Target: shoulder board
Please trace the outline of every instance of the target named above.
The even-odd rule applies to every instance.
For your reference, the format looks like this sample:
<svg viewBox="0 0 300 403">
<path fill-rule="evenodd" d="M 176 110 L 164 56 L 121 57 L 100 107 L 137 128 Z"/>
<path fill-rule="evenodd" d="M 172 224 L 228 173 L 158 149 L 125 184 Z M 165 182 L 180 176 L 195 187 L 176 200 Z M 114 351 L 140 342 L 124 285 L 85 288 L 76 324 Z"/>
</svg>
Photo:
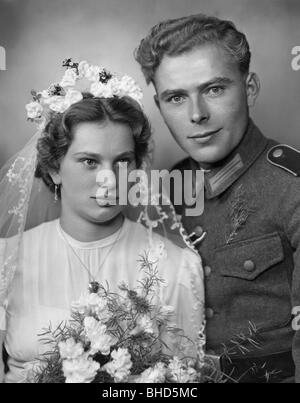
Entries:
<svg viewBox="0 0 300 403">
<path fill-rule="evenodd" d="M 300 152 L 294 148 L 284 144 L 280 144 L 273 147 L 268 151 L 267 158 L 268 162 L 272 164 L 285 170 L 295 176 L 300 177 Z"/>
</svg>

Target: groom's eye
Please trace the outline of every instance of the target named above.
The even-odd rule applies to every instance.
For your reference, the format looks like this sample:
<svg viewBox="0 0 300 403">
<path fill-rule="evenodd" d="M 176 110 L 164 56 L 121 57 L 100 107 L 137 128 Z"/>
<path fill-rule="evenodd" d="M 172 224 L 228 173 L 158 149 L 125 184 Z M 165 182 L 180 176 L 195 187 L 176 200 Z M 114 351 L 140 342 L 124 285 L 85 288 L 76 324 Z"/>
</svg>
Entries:
<svg viewBox="0 0 300 403">
<path fill-rule="evenodd" d="M 167 99 L 167 102 L 175 104 L 179 104 L 183 102 L 184 100 L 184 96 L 180 95 L 174 95 L 172 96 Z"/>
<path fill-rule="evenodd" d="M 223 86 L 215 86 L 208 88 L 206 92 L 207 95 L 212 97 L 216 97 L 223 94 L 225 89 L 225 87 Z"/>
</svg>

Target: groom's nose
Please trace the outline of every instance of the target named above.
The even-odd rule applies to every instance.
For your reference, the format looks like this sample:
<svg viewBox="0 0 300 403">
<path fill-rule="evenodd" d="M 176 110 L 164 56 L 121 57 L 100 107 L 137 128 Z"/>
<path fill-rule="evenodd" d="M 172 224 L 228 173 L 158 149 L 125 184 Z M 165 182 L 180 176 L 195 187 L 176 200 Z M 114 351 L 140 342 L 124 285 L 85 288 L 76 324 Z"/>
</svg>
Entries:
<svg viewBox="0 0 300 403">
<path fill-rule="evenodd" d="M 192 99 L 191 100 L 189 114 L 190 112 L 190 119 L 191 123 L 202 123 L 206 122 L 209 118 L 209 110 L 208 106 L 206 102 L 200 94 Z"/>
</svg>

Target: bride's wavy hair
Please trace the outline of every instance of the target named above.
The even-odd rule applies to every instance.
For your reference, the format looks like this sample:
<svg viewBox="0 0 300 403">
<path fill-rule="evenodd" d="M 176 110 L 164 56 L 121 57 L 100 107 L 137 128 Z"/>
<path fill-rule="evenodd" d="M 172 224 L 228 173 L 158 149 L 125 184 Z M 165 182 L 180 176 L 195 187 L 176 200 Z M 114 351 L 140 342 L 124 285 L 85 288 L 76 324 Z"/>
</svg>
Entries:
<svg viewBox="0 0 300 403">
<path fill-rule="evenodd" d="M 37 166 L 35 176 L 43 179 L 48 188 L 53 192 L 55 191 L 55 186 L 49 172 L 59 172 L 61 161 L 66 154 L 73 140 L 73 133 L 74 129 L 78 124 L 88 122 L 97 122 L 101 123 L 107 121 L 128 125 L 132 131 L 135 145 L 135 156 L 137 168 L 140 168 L 143 162 L 150 154 L 152 150 L 151 129 L 149 121 L 138 103 L 129 97 L 100 98 L 94 97 L 89 93 L 84 93 L 82 100 L 72 105 L 63 114 L 53 112 L 46 126 L 42 135 L 37 144 Z"/>
</svg>

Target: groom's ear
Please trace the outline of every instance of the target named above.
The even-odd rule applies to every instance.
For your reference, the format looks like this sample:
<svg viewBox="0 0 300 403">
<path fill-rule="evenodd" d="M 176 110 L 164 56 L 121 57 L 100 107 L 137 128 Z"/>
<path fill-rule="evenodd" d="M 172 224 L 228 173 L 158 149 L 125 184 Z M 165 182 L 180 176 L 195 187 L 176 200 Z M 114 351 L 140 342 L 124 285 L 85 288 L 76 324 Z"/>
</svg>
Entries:
<svg viewBox="0 0 300 403">
<path fill-rule="evenodd" d="M 260 81 L 258 76 L 256 73 L 250 72 L 247 76 L 245 81 L 247 97 L 247 102 L 249 107 L 253 107 L 259 94 L 260 90 Z"/>
<path fill-rule="evenodd" d="M 154 97 L 154 101 L 158 109 L 160 110 L 160 106 L 159 101 L 157 94 L 155 94 Z"/>
</svg>

